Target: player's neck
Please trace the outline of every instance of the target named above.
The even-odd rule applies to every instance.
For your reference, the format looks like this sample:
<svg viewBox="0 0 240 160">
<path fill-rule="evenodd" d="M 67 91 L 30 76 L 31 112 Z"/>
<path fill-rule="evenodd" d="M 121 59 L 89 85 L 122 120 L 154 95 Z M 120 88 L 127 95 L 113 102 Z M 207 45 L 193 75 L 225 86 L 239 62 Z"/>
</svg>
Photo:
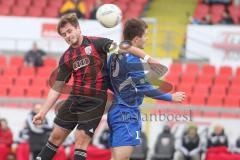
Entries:
<svg viewBox="0 0 240 160">
<path fill-rule="evenodd" d="M 82 44 L 83 40 L 83 36 L 81 35 L 79 38 L 78 43 L 71 45 L 72 48 L 76 48 L 80 46 Z"/>
</svg>

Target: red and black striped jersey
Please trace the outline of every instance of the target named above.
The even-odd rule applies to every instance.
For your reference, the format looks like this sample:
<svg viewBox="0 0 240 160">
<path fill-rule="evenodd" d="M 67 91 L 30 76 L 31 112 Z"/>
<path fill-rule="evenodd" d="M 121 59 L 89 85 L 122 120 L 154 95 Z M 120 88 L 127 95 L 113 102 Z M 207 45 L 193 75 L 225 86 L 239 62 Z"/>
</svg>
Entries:
<svg viewBox="0 0 240 160">
<path fill-rule="evenodd" d="M 78 47 L 74 48 L 70 46 L 65 52 L 60 59 L 58 68 L 58 72 L 56 80 L 59 81 L 63 81 L 68 82 L 72 75 L 74 82 L 72 89 L 72 94 L 77 95 L 83 95 L 94 96 L 98 95 L 102 91 L 106 91 L 108 87 L 107 59 L 107 53 L 113 41 L 109 39 L 105 38 L 93 37 L 83 36 L 82 44 Z"/>
</svg>

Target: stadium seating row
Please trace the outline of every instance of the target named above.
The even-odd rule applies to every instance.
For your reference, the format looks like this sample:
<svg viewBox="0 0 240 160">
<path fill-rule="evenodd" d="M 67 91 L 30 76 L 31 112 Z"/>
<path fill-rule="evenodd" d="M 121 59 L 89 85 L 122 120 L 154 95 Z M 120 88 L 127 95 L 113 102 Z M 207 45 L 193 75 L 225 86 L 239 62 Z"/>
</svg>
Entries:
<svg viewBox="0 0 240 160">
<path fill-rule="evenodd" d="M 220 22 L 226 9 L 230 13 L 229 14 L 232 18 L 234 23 L 237 24 L 239 23 L 240 14 L 240 10 L 239 6 L 230 5 L 226 8 L 226 6 L 222 4 L 215 4 L 211 5 L 211 6 L 200 1 L 199 2 L 197 6 L 194 14 L 194 18 L 200 20 L 205 19 L 203 18 L 207 15 L 211 15 L 211 22 L 214 24 L 216 24 Z"/>
<path fill-rule="evenodd" d="M 6 0 L 1 0 L 0 3 L 0 15 L 13 16 L 21 16 L 42 17 L 48 17 L 52 18 L 53 17 L 57 17 L 59 14 L 59 10 L 60 8 L 64 2 L 64 0 L 10 0 L 4 1 Z M 140 16 L 141 12 L 143 11 L 144 7 L 147 2 L 147 0 L 103 0 L 103 3 L 112 3 L 117 5 L 122 11 L 124 18 L 128 17 L 136 17 Z M 96 2 L 92 0 L 85 0 L 85 1 L 87 8 L 92 8 L 91 6 Z"/>
<path fill-rule="evenodd" d="M 234 72 L 232 68 L 228 66 L 223 66 L 218 69 L 211 65 L 207 64 L 203 65 L 202 67 L 197 64 L 188 64 L 184 65 L 179 63 L 174 63 L 169 67 L 169 71 L 165 78 L 166 81 L 172 84 L 174 88 L 173 91 L 183 91 L 187 93 L 187 98 L 184 104 L 203 105 L 215 106 L 236 107 L 240 107 L 240 67 Z M 0 96 L 19 97 L 30 97 L 41 98 L 45 97 L 48 91 L 48 84 L 47 82 L 50 75 L 55 68 L 57 64 L 57 60 L 53 58 L 48 58 L 44 59 L 44 66 L 37 69 L 30 67 L 25 66 L 23 62 L 23 57 L 19 56 L 14 56 L 7 58 L 4 56 L 0 56 Z M 165 102 L 159 102 L 162 103 L 167 103 Z"/>
</svg>

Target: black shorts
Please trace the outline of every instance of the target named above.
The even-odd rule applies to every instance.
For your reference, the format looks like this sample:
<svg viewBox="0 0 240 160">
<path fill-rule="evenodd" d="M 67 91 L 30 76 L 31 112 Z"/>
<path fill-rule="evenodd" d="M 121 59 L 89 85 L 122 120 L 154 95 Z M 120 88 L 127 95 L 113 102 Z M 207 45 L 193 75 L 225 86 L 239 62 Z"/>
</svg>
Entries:
<svg viewBox="0 0 240 160">
<path fill-rule="evenodd" d="M 106 94 L 105 96 L 93 97 L 86 97 L 82 96 L 78 97 L 69 97 L 67 100 L 59 102 L 57 108 L 58 108 L 56 118 L 55 116 L 54 123 L 57 125 L 63 128 L 68 130 L 72 130 L 77 126 L 78 131 L 79 130 L 83 130 L 91 137 L 93 136 L 94 132 L 98 125 L 104 113 L 107 98 Z"/>
</svg>

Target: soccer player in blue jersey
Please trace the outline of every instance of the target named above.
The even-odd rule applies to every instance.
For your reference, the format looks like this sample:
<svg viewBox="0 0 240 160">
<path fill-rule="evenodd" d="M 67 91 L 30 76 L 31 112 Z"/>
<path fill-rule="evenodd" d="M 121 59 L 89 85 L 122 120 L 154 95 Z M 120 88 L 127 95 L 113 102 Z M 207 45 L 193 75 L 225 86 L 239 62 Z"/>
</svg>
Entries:
<svg viewBox="0 0 240 160">
<path fill-rule="evenodd" d="M 139 106 L 141 105 L 145 96 L 147 96 L 156 99 L 168 101 L 180 102 L 184 100 L 185 96 L 185 92 L 177 92 L 172 94 L 168 93 L 164 93 L 164 91 L 159 89 L 155 89 L 149 82 L 144 72 L 143 65 L 140 59 L 130 53 L 126 53 L 122 54 L 112 54 L 109 59 L 108 64 L 109 69 L 110 79 L 112 85 L 111 87 L 114 93 L 114 97 L 112 105 L 108 113 L 108 123 L 110 131 L 110 146 L 112 149 L 112 156 L 113 160 L 129 160 L 131 153 L 132 155 L 133 147 L 140 144 L 141 119 Z M 146 34 L 147 30 L 147 26 L 145 22 L 139 19 L 131 19 L 126 22 L 123 32 L 124 42 L 128 41 L 132 46 L 137 47 L 143 49 L 147 38 Z"/>
</svg>

